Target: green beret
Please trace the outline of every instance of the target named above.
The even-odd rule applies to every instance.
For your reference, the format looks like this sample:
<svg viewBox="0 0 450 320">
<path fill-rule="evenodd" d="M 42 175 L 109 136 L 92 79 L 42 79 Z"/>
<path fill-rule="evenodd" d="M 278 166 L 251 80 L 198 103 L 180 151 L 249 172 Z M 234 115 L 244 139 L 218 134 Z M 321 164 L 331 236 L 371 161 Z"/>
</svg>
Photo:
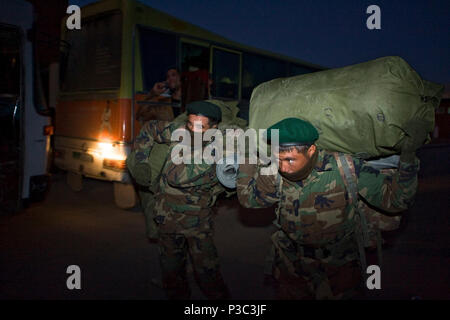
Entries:
<svg viewBox="0 0 450 320">
<path fill-rule="evenodd" d="M 271 141 L 271 129 L 279 129 L 279 145 L 305 145 L 312 144 L 318 139 L 319 135 L 317 130 L 310 122 L 306 121 L 296 118 L 288 118 L 278 122 L 267 129 L 267 141 Z"/>
<path fill-rule="evenodd" d="M 220 122 L 222 117 L 221 108 L 216 105 L 212 103 L 205 101 L 196 101 L 187 105 L 187 114 L 189 115 L 191 114 L 200 115 L 216 120 Z"/>
</svg>

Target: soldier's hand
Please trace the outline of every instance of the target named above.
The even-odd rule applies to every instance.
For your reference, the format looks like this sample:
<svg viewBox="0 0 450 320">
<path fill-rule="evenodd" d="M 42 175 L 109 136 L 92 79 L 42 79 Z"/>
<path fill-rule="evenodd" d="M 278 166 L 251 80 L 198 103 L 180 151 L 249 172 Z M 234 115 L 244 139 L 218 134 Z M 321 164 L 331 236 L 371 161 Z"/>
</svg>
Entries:
<svg viewBox="0 0 450 320">
<path fill-rule="evenodd" d="M 165 82 L 156 82 L 151 91 L 152 93 L 156 95 L 160 95 L 165 92 L 166 88 L 166 86 Z"/>
<path fill-rule="evenodd" d="M 419 147 L 423 145 L 428 135 L 431 122 L 419 119 L 413 119 L 406 123 L 404 128 L 406 135 L 401 147 L 402 152 L 415 152 Z"/>
<path fill-rule="evenodd" d="M 136 181 L 139 185 L 146 186 L 150 186 L 151 182 L 151 169 L 149 165 L 145 163 L 140 163 L 136 165 L 135 166 L 133 170 L 133 176 Z"/>
<path fill-rule="evenodd" d="M 401 161 L 409 160 L 406 162 L 412 162 L 410 161 L 414 156 L 416 150 L 423 145 L 426 140 L 431 126 L 431 122 L 420 119 L 413 119 L 405 124 L 404 129 L 406 133 L 405 137 L 401 145 Z"/>
</svg>

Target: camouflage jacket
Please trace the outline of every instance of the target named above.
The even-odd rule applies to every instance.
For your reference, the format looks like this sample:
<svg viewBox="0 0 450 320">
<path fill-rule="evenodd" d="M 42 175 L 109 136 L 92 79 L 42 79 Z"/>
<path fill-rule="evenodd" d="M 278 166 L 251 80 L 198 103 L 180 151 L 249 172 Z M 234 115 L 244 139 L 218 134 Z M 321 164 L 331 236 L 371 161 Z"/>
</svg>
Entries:
<svg viewBox="0 0 450 320">
<path fill-rule="evenodd" d="M 136 136 L 133 148 L 133 152 L 135 152 L 135 159 L 136 163 L 148 163 L 150 153 L 155 143 L 163 143 L 169 145 L 172 143 L 171 139 L 171 135 L 173 131 L 177 129 L 178 126 L 176 124 L 166 121 L 151 120 L 145 123 L 142 127 L 138 135 Z"/>
<path fill-rule="evenodd" d="M 215 165 L 207 164 L 204 161 L 200 164 L 174 164 L 170 155 L 174 146 L 180 142 L 171 142 L 171 134 L 177 129 L 185 126 L 164 121 L 149 121 L 143 127 L 140 133 L 136 139 L 135 147 L 136 153 L 136 161 L 146 162 L 154 143 L 164 143 L 170 145 L 166 162 L 162 170 L 155 196 L 156 196 L 156 221 L 161 224 L 176 221 L 176 224 L 185 228 L 195 227 L 210 216 L 211 212 L 209 209 L 214 205 L 218 195 L 224 191 L 216 176 Z"/>
<path fill-rule="evenodd" d="M 280 227 L 289 238 L 299 244 L 321 246 L 333 241 L 339 236 L 353 231 L 351 223 L 355 214 L 355 207 L 348 202 L 349 195 L 333 154 L 320 149 L 317 164 L 308 177 L 300 182 L 293 182 L 283 178 L 279 173 L 275 175 L 261 175 L 259 165 L 240 164 L 237 182 L 237 192 L 240 203 L 245 207 L 254 208 L 269 207 L 278 202 L 278 210 L 277 214 Z M 412 164 L 400 163 L 399 170 L 393 175 L 385 175 L 357 158 L 353 157 L 359 195 L 373 206 L 388 212 L 399 212 L 407 209 L 416 192 L 417 186 L 418 159 Z"/>
</svg>

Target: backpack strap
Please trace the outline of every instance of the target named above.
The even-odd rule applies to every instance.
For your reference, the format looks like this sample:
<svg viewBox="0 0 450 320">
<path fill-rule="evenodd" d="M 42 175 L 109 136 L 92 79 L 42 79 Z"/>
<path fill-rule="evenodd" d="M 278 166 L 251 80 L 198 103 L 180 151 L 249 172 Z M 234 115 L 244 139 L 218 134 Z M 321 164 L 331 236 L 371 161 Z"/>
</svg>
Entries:
<svg viewBox="0 0 450 320">
<path fill-rule="evenodd" d="M 281 225 L 279 223 L 279 217 L 280 217 L 279 213 L 281 208 L 282 196 L 282 185 L 283 181 L 280 174 L 277 171 L 277 175 L 275 185 L 277 191 L 277 195 L 279 199 L 277 209 L 275 210 L 276 216 L 275 220 L 271 222 L 279 229 L 281 229 Z M 264 274 L 269 276 L 272 275 L 272 272 L 275 258 L 276 254 L 274 245 L 272 244 L 270 248 L 268 253 L 266 255 L 264 267 Z"/>
<path fill-rule="evenodd" d="M 278 205 L 276 211 L 276 218 L 273 222 L 273 224 L 277 226 L 279 228 L 281 228 L 280 223 L 279 225 L 280 217 L 280 211 L 282 206 L 283 196 L 282 190 L 283 184 L 283 179 L 282 179 L 280 174 L 277 172 L 276 182 L 277 196 L 279 198 Z"/>
<path fill-rule="evenodd" d="M 359 253 L 362 270 L 364 277 L 367 266 L 365 251 L 365 247 L 369 246 L 369 231 L 365 213 L 358 209 L 358 197 L 357 178 L 354 166 L 353 158 L 347 154 L 335 152 L 333 154 L 336 160 L 338 167 L 340 173 L 348 192 L 349 202 L 353 207 L 355 211 L 355 215 L 359 218 L 360 227 L 355 232 L 355 236 L 358 246 Z M 380 255 L 380 247 L 378 252 Z M 381 258 L 379 255 L 379 261 Z M 378 247 L 378 240 L 377 245 Z"/>
</svg>

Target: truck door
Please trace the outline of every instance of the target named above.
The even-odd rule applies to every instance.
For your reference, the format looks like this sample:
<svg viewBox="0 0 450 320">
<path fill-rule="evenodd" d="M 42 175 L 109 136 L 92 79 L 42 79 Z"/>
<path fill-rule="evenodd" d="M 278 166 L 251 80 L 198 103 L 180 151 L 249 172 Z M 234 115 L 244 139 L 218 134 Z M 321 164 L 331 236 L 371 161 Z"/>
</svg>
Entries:
<svg viewBox="0 0 450 320">
<path fill-rule="evenodd" d="M 21 59 L 20 32 L 16 28 L 3 25 L 0 25 L 0 130 L 0 210 L 3 212 L 12 212 L 18 207 L 21 198 L 22 164 L 21 154 L 22 142 L 22 123 L 23 115 L 22 107 L 21 84 L 22 80 L 21 75 Z"/>
</svg>

